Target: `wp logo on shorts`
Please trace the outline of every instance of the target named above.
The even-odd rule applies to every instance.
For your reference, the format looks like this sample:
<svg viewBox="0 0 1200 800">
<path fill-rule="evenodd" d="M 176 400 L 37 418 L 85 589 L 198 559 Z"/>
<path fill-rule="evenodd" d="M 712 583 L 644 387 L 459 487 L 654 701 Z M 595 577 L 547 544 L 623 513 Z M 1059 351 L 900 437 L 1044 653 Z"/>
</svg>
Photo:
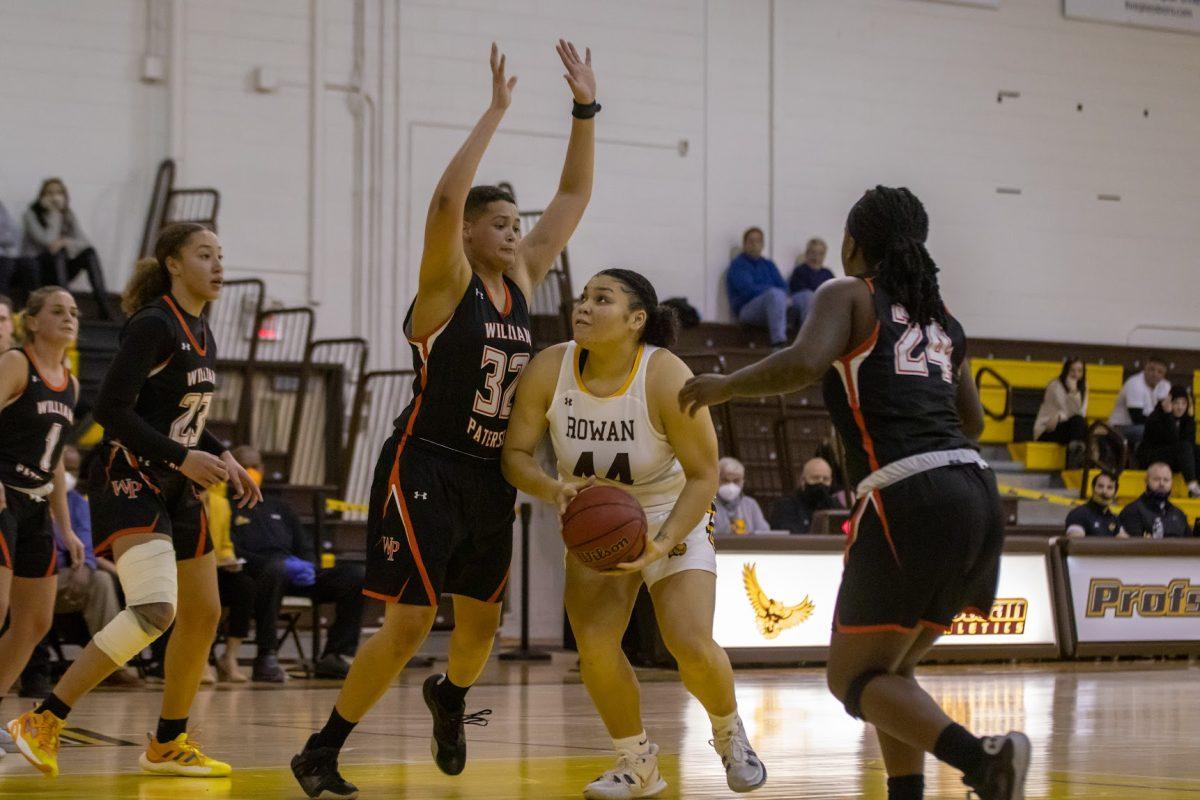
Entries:
<svg viewBox="0 0 1200 800">
<path fill-rule="evenodd" d="M 380 541 L 381 547 L 388 561 L 394 561 L 394 555 L 399 551 L 401 544 L 396 538 L 388 536 L 383 536 Z"/>
<path fill-rule="evenodd" d="M 1164 585 L 1127 584 L 1117 578 L 1093 578 L 1090 582 L 1087 598 L 1086 614 L 1087 618 L 1104 618 L 1110 610 L 1115 618 L 1129 618 L 1134 616 L 1150 618 L 1200 618 L 1200 586 L 1193 586 L 1189 578 L 1177 578 Z"/>
<path fill-rule="evenodd" d="M 114 495 L 118 496 L 125 495 L 130 499 L 136 499 L 138 494 L 143 487 L 142 482 L 129 478 L 123 479 L 111 482 Z"/>
</svg>

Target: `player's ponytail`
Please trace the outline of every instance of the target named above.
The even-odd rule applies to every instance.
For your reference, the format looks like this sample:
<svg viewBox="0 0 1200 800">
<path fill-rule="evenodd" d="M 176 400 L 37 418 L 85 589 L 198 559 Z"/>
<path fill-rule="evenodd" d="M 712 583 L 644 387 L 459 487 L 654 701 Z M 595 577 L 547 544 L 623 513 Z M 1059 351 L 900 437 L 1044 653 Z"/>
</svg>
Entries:
<svg viewBox="0 0 1200 800">
<path fill-rule="evenodd" d="M 143 258 L 138 261 L 122 295 L 122 308 L 126 314 L 131 316 L 142 307 L 171 290 L 171 277 L 166 265 L 167 259 L 171 257 L 178 258 L 183 247 L 194 233 L 208 229 L 199 223 L 176 223 L 166 227 L 159 233 L 155 246 L 155 256 L 151 258 Z"/>
<path fill-rule="evenodd" d="M 864 194 L 851 210 L 847 222 L 847 231 L 864 253 L 866 261 L 877 274 L 878 283 L 895 301 L 906 309 L 911 320 L 924 327 L 932 321 L 946 324 L 946 314 L 937 278 L 938 269 L 925 245 L 929 223 L 927 214 L 919 199 L 909 189 L 878 186 Z"/>
<path fill-rule="evenodd" d="M 669 348 L 674 344 L 678 336 L 679 324 L 678 314 L 674 308 L 659 304 L 656 291 L 651 283 L 641 274 L 631 270 L 614 268 L 603 270 L 597 274 L 613 278 L 620 282 L 630 296 L 630 310 L 644 310 L 646 314 L 646 321 L 640 332 L 639 341 L 655 346 Z"/>
</svg>

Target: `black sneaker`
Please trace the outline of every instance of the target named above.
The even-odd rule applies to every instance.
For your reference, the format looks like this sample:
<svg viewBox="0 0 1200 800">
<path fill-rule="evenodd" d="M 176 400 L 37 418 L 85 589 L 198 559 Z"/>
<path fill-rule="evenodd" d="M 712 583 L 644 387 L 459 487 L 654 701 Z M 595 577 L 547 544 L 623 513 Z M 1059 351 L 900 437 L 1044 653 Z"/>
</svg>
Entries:
<svg viewBox="0 0 1200 800">
<path fill-rule="evenodd" d="M 279 663 L 275 653 L 265 653 L 256 657 L 253 663 L 252 680 L 256 682 L 283 683 L 287 682 L 287 674 Z"/>
<path fill-rule="evenodd" d="M 982 775 L 974 780 L 964 779 L 964 783 L 969 787 L 983 800 L 1025 800 L 1024 788 L 1031 755 L 1031 745 L 1024 733 L 1011 732 L 1002 736 L 982 737 L 981 742 L 988 757 Z"/>
<path fill-rule="evenodd" d="M 338 750 L 331 747 L 320 747 L 312 748 L 307 743 L 305 749 L 291 760 L 291 769 L 300 786 L 309 798 L 320 798 L 324 800 L 340 799 L 351 800 L 359 795 L 357 787 L 344 780 L 337 769 Z M 311 745 L 313 736 L 309 741 Z"/>
<path fill-rule="evenodd" d="M 433 717 L 433 737 L 431 741 L 431 751 L 437 765 L 442 772 L 448 775 L 459 775 L 465 767 L 466 753 L 465 725 L 487 726 L 488 722 L 486 718 L 492 713 L 490 709 L 484 709 L 469 715 L 465 715 L 465 703 L 460 703 L 458 708 L 448 708 L 441 703 L 437 696 L 436 687 L 444 675 L 430 675 L 423 684 L 423 698 Z"/>
<path fill-rule="evenodd" d="M 314 664 L 314 674 L 316 678 L 342 680 L 346 678 L 349 672 L 350 664 L 343 656 L 336 654 L 326 654 Z"/>
</svg>

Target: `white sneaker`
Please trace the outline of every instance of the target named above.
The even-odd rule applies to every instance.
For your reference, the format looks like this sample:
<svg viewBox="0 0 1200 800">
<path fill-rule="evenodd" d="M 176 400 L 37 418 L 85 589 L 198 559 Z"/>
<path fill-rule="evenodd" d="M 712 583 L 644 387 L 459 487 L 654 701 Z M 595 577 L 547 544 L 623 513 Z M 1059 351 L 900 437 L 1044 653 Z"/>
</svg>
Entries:
<svg viewBox="0 0 1200 800">
<path fill-rule="evenodd" d="M 648 755 L 639 755 L 626 751 L 620 751 L 614 768 L 606 772 L 584 788 L 583 795 L 586 800 L 627 800 L 634 798 L 654 797 L 666 789 L 667 783 L 660 776 L 657 761 L 658 746 L 652 743 Z"/>
<path fill-rule="evenodd" d="M 752 791 L 760 787 L 766 782 L 767 774 L 765 766 L 750 745 L 740 718 L 735 729 L 709 741 L 720 756 L 726 772 L 728 786 L 733 792 L 743 793 Z"/>
<path fill-rule="evenodd" d="M 0 726 L 0 760 L 8 753 L 14 753 L 19 752 L 17 744 L 5 727 Z"/>
</svg>

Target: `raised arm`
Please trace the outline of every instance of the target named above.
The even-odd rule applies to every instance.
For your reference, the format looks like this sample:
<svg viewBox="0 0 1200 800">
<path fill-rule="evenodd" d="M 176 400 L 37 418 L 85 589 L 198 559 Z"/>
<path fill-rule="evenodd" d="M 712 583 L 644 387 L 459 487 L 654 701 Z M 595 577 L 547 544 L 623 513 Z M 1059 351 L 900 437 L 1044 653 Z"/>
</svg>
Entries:
<svg viewBox="0 0 1200 800">
<path fill-rule="evenodd" d="M 535 288 L 545 277 L 564 248 L 582 217 L 590 199 L 593 180 L 594 150 L 594 118 L 581 119 L 573 116 L 570 138 L 558 189 L 539 221 L 519 245 L 520 258 L 518 262 L 530 289 Z M 590 107 L 596 100 L 596 81 L 591 65 L 590 48 L 586 50 L 582 59 L 572 43 L 560 40 L 556 49 L 566 71 L 563 77 L 571 89 L 576 104 Z"/>
<path fill-rule="evenodd" d="M 678 394 L 692 374 L 689 368 L 677 357 L 666 351 L 657 351 L 648 367 L 648 391 L 653 413 L 657 412 L 667 439 L 684 471 L 686 483 L 668 518 L 652 541 L 648 541 L 643 555 L 635 561 L 616 565 L 622 571 L 636 571 L 667 555 L 694 530 L 711 508 L 718 484 L 718 447 L 716 434 L 709 412 L 703 407 L 695 415 L 688 415 L 681 410 L 677 401 Z"/>
<path fill-rule="evenodd" d="M 679 403 L 684 410 L 694 415 L 702 407 L 722 403 L 738 396 L 749 397 L 783 394 L 800 389 L 819 380 L 835 359 L 846 353 L 851 348 L 852 314 L 855 302 L 864 299 L 869 302 L 868 289 L 856 278 L 842 278 L 827 282 L 816 292 L 811 309 L 798 335 L 790 346 L 728 376 L 704 375 L 691 378 L 679 393 Z"/>
<path fill-rule="evenodd" d="M 428 210 L 411 334 L 415 336 L 425 335 L 444 320 L 456 305 L 470 280 L 471 272 L 462 244 L 465 203 L 480 162 L 510 103 L 517 78 L 505 76 L 506 58 L 493 42 L 491 49 L 492 98 L 489 106 L 447 166 L 436 187 Z"/>
</svg>

